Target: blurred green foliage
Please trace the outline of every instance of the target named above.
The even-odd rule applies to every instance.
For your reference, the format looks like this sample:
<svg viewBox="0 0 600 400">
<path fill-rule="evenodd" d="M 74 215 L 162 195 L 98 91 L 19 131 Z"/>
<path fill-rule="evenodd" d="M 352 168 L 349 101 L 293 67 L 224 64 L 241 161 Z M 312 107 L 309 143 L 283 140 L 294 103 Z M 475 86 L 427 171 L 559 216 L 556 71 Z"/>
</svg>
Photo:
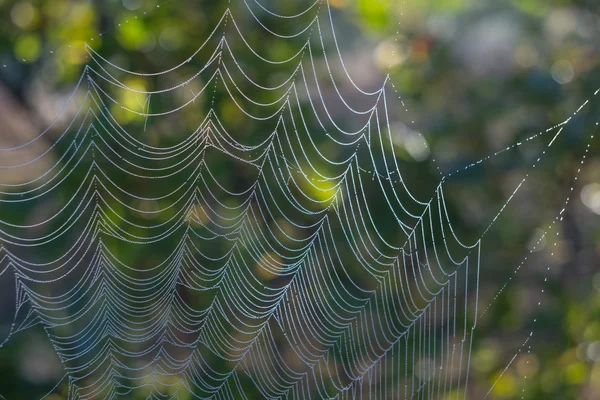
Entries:
<svg viewBox="0 0 600 400">
<path fill-rule="evenodd" d="M 423 161 L 405 148 L 398 150 L 406 166 L 420 165 L 419 173 L 406 172 L 411 186 L 426 193 L 439 179 L 438 167 L 444 175 L 502 149 L 568 118 L 600 85 L 600 2 L 579 0 L 331 0 L 337 26 L 343 33 L 342 52 L 347 61 L 363 57 L 369 61 L 358 71 L 365 82 L 381 82 L 387 72 L 406 103 L 409 117 L 402 117 L 404 129 L 424 134 L 431 152 Z M 600 218 L 598 214 L 600 190 L 589 196 L 596 204 L 579 197 L 583 189 L 600 181 L 599 144 L 594 144 L 579 181 L 572 181 L 599 110 L 595 108 L 566 127 L 565 133 L 541 167 L 534 171 L 529 168 L 539 153 L 541 142 L 521 147 L 448 180 L 448 195 L 460 235 L 475 241 L 505 202 L 523 173 L 529 173 L 533 181 L 531 188 L 518 198 L 484 239 L 479 307 L 490 307 L 478 326 L 473 352 L 469 399 L 482 399 L 493 384 L 489 399 L 600 399 Z M 43 115 L 34 99 L 40 88 L 59 93 L 70 89 L 87 61 L 84 42 L 104 57 L 128 69 L 143 72 L 164 70 L 188 58 L 211 31 L 227 6 L 226 1 L 169 2 L 160 6 L 149 1 L 0 0 L 0 65 L 0 78 L 29 113 Z M 0 350 L 0 393 L 10 400 L 36 398 L 54 386 L 55 381 L 33 380 L 23 373 L 23 352 L 31 339 L 21 336 Z M 559 227 L 562 239 L 559 259 L 549 256 L 550 242 L 525 266 L 515 273 L 536 229 L 551 223 L 571 184 L 576 186 L 575 195 Z M 285 59 L 294 51 L 262 33 L 247 32 L 249 41 L 276 59 Z M 169 139 L 149 130 L 147 140 L 166 143 L 197 124 L 199 115 L 189 113 Z M 285 14 L 305 8 L 306 1 L 263 1 L 266 6 Z M 216 103 L 219 111 L 234 126 L 236 122 L 235 105 L 221 92 Z M 112 109 L 122 123 L 140 126 L 144 118 Z M 132 107 L 146 99 L 126 96 L 118 100 Z M 145 263 L 146 254 L 122 254 L 123 258 Z M 127 86 L 144 89 L 143 80 L 129 79 Z M 518 350 L 531 331 L 534 337 L 523 352 Z M 243 66 L 254 74 L 269 75 L 250 64 Z M 180 69 L 182 77 L 198 65 L 191 64 Z M 231 6 L 243 13 L 243 2 L 233 0 Z M 232 172 L 225 167 L 218 172 L 223 180 Z M 529 307 L 543 297 L 543 308 Z M 197 99 L 208 110 L 206 95 Z M 400 40 L 391 40 L 398 31 Z"/>
</svg>

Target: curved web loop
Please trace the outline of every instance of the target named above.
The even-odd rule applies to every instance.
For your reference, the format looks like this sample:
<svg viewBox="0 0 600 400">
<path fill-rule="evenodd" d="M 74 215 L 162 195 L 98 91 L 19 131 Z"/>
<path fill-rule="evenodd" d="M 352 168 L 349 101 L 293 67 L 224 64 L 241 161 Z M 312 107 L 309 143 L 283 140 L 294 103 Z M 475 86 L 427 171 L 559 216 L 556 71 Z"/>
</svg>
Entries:
<svg viewBox="0 0 600 400">
<path fill-rule="evenodd" d="M 471 342 L 476 325 L 477 294 L 481 240 L 466 245 L 454 233 L 444 195 L 444 178 L 428 199 L 420 199 L 407 188 L 395 155 L 388 99 L 398 95 L 387 79 L 376 92 L 363 91 L 349 76 L 340 54 L 328 3 L 318 0 L 296 15 L 281 16 L 255 1 L 246 2 L 245 24 L 228 8 L 207 38 L 188 59 L 164 71 L 145 73 L 126 70 L 87 48 L 90 59 L 66 107 L 53 125 L 26 144 L 0 150 L 2 156 L 34 144 L 60 127 L 50 146 L 30 159 L 0 166 L 11 171 L 45 164 L 44 171 L 26 183 L 2 183 L 0 203 L 8 219 L 0 221 L 0 272 L 14 281 L 15 315 L 11 335 L 41 324 L 64 367 L 69 399 L 113 398 L 141 391 L 151 398 L 250 398 L 249 392 L 265 398 L 465 398 L 468 379 Z M 273 59 L 250 39 L 249 29 L 271 36 L 288 49 L 286 59 Z M 50 212 L 25 223 L 18 218 L 24 209 L 45 203 Z M 267 78 L 242 63 L 251 57 L 268 73 Z M 292 18 L 303 29 L 287 33 L 285 22 Z M 549 129 L 553 143 L 567 121 Z M 352 88 L 352 95 L 342 94 L 341 86 Z M 184 125 L 192 114 L 196 125 Z"/>
</svg>

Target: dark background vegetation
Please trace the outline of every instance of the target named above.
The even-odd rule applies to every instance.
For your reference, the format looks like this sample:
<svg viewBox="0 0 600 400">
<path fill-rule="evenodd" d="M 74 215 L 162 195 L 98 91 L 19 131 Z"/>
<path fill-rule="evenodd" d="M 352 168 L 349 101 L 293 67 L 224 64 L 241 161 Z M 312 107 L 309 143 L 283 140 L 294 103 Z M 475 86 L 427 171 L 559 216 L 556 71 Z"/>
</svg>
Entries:
<svg viewBox="0 0 600 400">
<path fill-rule="evenodd" d="M 426 192 L 443 176 L 565 120 L 600 87 L 600 5 L 591 0 L 330 0 L 349 72 L 363 88 L 375 89 L 387 72 L 407 105 L 395 127 L 405 135 L 397 151 L 408 171 L 409 187 Z M 526 173 L 531 174 L 528 181 L 483 240 L 478 312 L 490 306 L 479 321 L 472 356 L 469 399 L 481 399 L 494 384 L 489 399 L 600 399 L 600 157 L 598 140 L 593 142 L 578 180 L 573 179 L 599 116 L 597 102 L 591 102 L 584 112 L 568 124 L 558 142 L 536 170 L 530 169 L 547 140 L 516 148 L 448 179 L 446 192 L 460 236 L 471 242 L 479 238 Z M 56 117 L 87 61 L 83 45 L 85 41 L 104 57 L 133 71 L 161 71 L 187 58 L 207 36 L 227 5 L 225 1 L 174 1 L 157 5 L 154 0 L 92 1 L 45 0 L 0 0 L 0 122 L 0 144 L 6 148 L 23 136 L 33 137 Z M 18 334 L 0 350 L 0 393 L 9 400 L 38 398 L 54 385 L 63 373 L 43 332 L 34 328 Z M 575 189 L 558 228 L 561 232 L 559 244 L 553 247 L 554 239 L 543 240 L 529 262 L 515 272 L 521 260 L 560 211 L 572 185 Z M 305 1 L 268 1 L 262 3 L 284 15 L 304 8 Z M 270 45 L 271 38 L 266 35 L 249 39 L 272 52 L 273 58 L 282 58 L 288 49 Z M 534 332 L 530 352 L 519 353 L 507 370 L 503 372 L 530 332 Z M 234 108 L 224 100 L 216 100 L 221 114 L 235 122 Z M 0 307 L 5 333 L 12 319 L 9 307 Z M 144 120 L 123 114 L 120 121 L 139 128 Z M 410 138 L 421 133 L 428 147 L 410 146 Z M 2 175 L 3 182 L 27 180 L 29 176 Z M 159 143 L 164 133 L 157 129 L 147 134 Z M 143 265 L 143 254 L 128 255 Z M 122 103 L 135 105 L 136 99 L 121 98 Z M 236 0 L 230 7 L 243 10 L 243 4 Z M 141 81 L 130 80 L 128 86 L 143 85 Z M 198 122 L 190 115 L 190 127 Z"/>
</svg>

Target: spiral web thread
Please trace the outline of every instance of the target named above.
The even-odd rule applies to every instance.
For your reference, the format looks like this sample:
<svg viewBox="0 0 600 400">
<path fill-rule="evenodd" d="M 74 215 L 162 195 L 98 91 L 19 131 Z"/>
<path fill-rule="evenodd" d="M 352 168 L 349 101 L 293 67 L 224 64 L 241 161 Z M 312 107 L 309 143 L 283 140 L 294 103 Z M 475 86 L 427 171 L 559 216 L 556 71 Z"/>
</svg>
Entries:
<svg viewBox="0 0 600 400">
<path fill-rule="evenodd" d="M 353 82 L 341 56 L 328 2 L 318 0 L 296 15 L 279 15 L 257 2 L 245 2 L 245 23 L 240 25 L 229 7 L 204 43 L 188 59 L 170 69 L 153 73 L 128 72 L 88 47 L 89 60 L 69 101 L 53 125 L 25 144 L 0 150 L 0 167 L 17 172 L 60 154 L 39 176 L 25 183 L 2 183 L 0 201 L 5 219 L 0 221 L 0 277 L 14 281 L 15 299 L 14 323 L 4 343 L 19 332 L 38 325 L 44 329 L 64 367 L 66 376 L 56 386 L 67 385 L 69 399 L 116 398 L 139 391 L 149 398 L 250 398 L 253 392 L 264 398 L 466 398 L 472 340 L 477 320 L 481 238 L 467 245 L 454 233 L 444 195 L 444 185 L 453 175 L 518 146 L 520 142 L 442 178 L 428 201 L 418 200 L 405 184 L 395 152 L 393 123 L 388 104 L 399 97 L 387 76 L 378 90 L 366 93 Z M 204 112 L 196 127 L 162 147 L 148 139 L 153 127 L 176 125 L 179 114 Z M 291 51 L 288 59 L 272 60 L 251 44 L 243 27 L 271 35 Z M 47 137 L 58 125 L 63 127 L 49 148 L 29 159 L 7 164 L 10 155 Z M 269 72 L 269 82 L 259 82 L 243 65 L 236 53 L 253 59 Z M 53 213 L 25 223 L 19 220 L 23 208 L 46 203 Z M 524 141 L 549 137 L 548 150 L 572 118 Z M 130 115 L 137 133 L 131 134 L 115 115 Z M 225 101 L 236 114 L 235 125 L 221 116 Z M 490 228 L 527 179 L 526 175 L 491 223 Z M 151 264 L 138 265 L 138 255 L 155 255 Z M 292 18 L 301 31 L 281 33 Z M 146 83 L 140 88 L 126 85 L 130 77 Z M 353 89 L 353 96 L 342 95 L 340 82 Z M 122 100 L 134 96 L 139 108 Z M 325 99 L 323 87 L 336 94 Z M 333 57 L 325 51 L 328 43 L 334 48 Z M 351 106 L 357 97 L 363 107 Z M 528 348 L 529 336 L 519 351 Z"/>
</svg>

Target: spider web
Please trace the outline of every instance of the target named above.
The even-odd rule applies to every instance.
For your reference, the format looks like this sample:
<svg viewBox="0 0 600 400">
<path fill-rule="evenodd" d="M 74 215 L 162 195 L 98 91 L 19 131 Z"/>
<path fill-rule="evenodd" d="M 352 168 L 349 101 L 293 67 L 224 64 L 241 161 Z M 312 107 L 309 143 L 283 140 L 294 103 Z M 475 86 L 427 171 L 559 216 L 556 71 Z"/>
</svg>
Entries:
<svg viewBox="0 0 600 400">
<path fill-rule="evenodd" d="M 296 15 L 281 15 L 256 2 L 246 2 L 243 16 L 227 8 L 209 36 L 188 59 L 164 71 L 148 73 L 127 70 L 86 46 L 89 59 L 67 105 L 51 126 L 29 142 L 0 150 L 1 168 L 13 170 L 52 163 L 28 183 L 3 183 L 0 200 L 5 218 L 0 221 L 0 272 L 14 281 L 16 312 L 9 337 L 34 326 L 42 325 L 66 371 L 59 385 L 68 385 L 68 399 L 114 398 L 139 392 L 150 398 L 262 398 L 466 398 L 472 341 L 480 313 L 478 296 L 481 244 L 487 230 L 473 243 L 466 243 L 455 233 L 444 194 L 445 184 L 457 174 L 521 145 L 522 141 L 447 175 L 425 196 L 409 191 L 396 154 L 393 108 L 403 103 L 387 75 L 377 91 L 363 91 L 350 76 L 340 52 L 329 3 L 318 0 Z M 59 126 L 64 127 L 48 149 L 25 161 L 11 162 L 10 153 L 36 144 Z M 523 141 L 548 138 L 534 169 L 572 118 Z M 260 35 L 268 35 L 287 49 L 288 59 L 271 59 L 260 45 Z M 23 209 L 34 204 L 47 204 L 51 214 L 25 224 L 20 218 Z M 491 222 L 491 227 L 529 177 L 527 173 Z M 197 124 L 178 136 L 184 116 L 196 115 Z M 266 73 L 245 66 L 246 58 L 260 64 Z M 517 352 L 528 351 L 533 331 Z M 171 135 L 159 137 L 153 133 L 159 128 Z M 353 89 L 350 97 L 340 87 Z M 288 27 L 303 27 L 290 33 Z"/>
</svg>

